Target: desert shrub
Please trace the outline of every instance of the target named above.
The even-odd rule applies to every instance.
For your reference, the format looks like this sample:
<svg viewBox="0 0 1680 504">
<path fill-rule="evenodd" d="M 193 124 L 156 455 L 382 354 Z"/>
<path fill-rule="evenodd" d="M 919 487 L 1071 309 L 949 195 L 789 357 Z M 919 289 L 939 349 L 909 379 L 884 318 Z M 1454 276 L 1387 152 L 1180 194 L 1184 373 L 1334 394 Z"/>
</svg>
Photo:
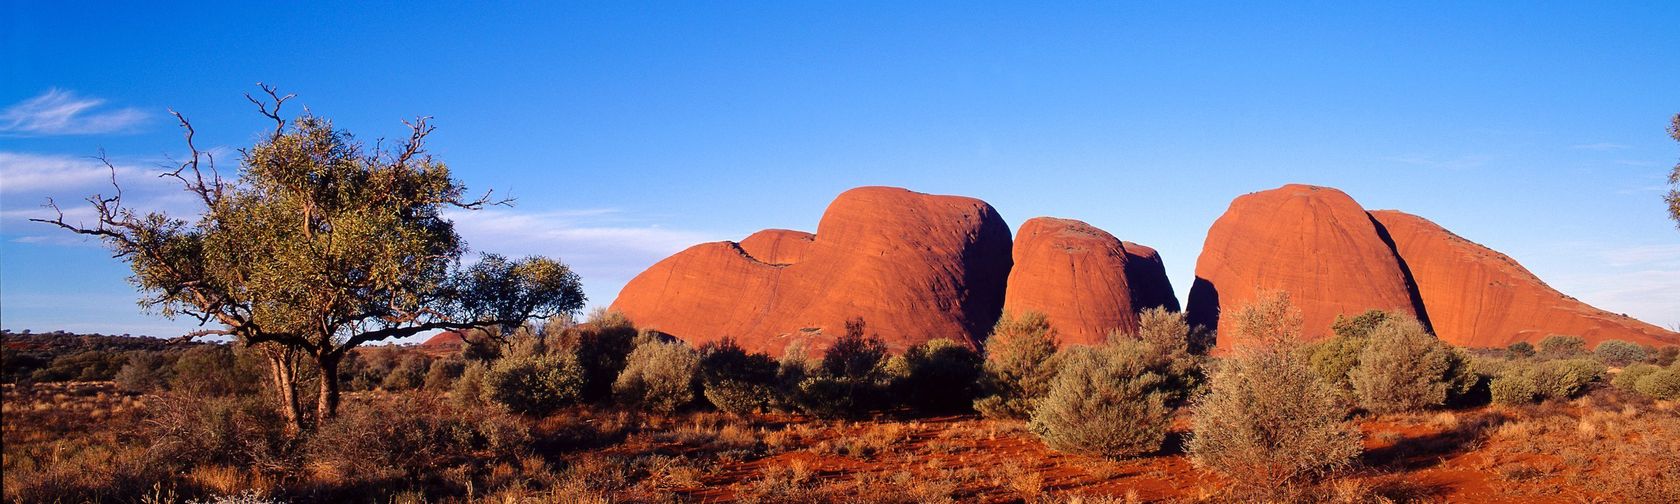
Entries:
<svg viewBox="0 0 1680 504">
<path fill-rule="evenodd" d="M 797 340 L 784 348 L 783 355 L 779 358 L 775 384 L 776 391 L 773 398 L 773 407 L 788 411 L 795 411 L 799 409 L 799 391 L 800 385 L 805 379 L 813 374 L 814 366 L 809 357 L 806 343 L 802 340 Z"/>
<path fill-rule="evenodd" d="M 289 446 L 292 438 L 286 431 L 286 423 L 272 403 L 266 398 L 255 396 L 224 396 L 193 394 L 170 394 L 151 411 L 150 428 L 146 435 L 153 443 L 154 451 L 163 455 L 166 461 L 181 467 L 196 465 L 226 465 L 272 467 L 287 467 L 290 454 Z"/>
<path fill-rule="evenodd" d="M 309 469 L 317 474 L 334 475 L 337 483 L 347 486 L 359 485 L 388 486 L 436 477 L 451 468 L 479 461 L 485 452 L 510 458 L 530 444 L 531 438 L 523 423 L 495 410 L 475 409 L 456 410 L 445 405 L 433 395 L 410 394 L 390 399 L 347 403 L 334 421 L 323 424 L 306 440 L 303 449 Z"/>
<path fill-rule="evenodd" d="M 114 377 L 117 386 L 122 390 L 133 393 L 149 393 L 162 390 L 167 386 L 169 379 L 169 364 L 160 352 L 142 350 L 131 353 L 126 362 Z"/>
<path fill-rule="evenodd" d="M 1680 346 L 1669 345 L 1658 348 L 1647 360 L 1652 364 L 1662 366 L 1670 366 L 1677 362 L 1677 358 L 1680 358 Z"/>
<path fill-rule="evenodd" d="M 469 409 L 486 405 L 485 378 L 488 372 L 488 367 L 483 361 L 472 361 L 464 366 L 460 374 L 450 386 L 449 391 L 449 397 L 452 404 L 461 409 Z"/>
<path fill-rule="evenodd" d="M 1585 391 L 1588 385 L 1600 379 L 1605 369 L 1603 364 L 1593 359 L 1581 358 L 1541 362 L 1525 371 L 1534 383 L 1538 392 L 1542 399 L 1568 399 L 1579 395 Z"/>
<path fill-rule="evenodd" d="M 1189 325 L 1185 313 L 1168 311 L 1161 306 L 1138 311 L 1139 327 L 1135 338 L 1155 345 L 1159 351 L 1171 353 L 1183 352 L 1189 353 L 1192 336 L 1192 329 Z"/>
<path fill-rule="evenodd" d="M 102 381 L 112 379 L 125 363 L 126 357 L 123 353 L 98 350 L 87 350 L 78 352 L 60 355 L 53 358 L 46 366 L 31 373 L 29 381 L 38 382 L 87 381 Z"/>
<path fill-rule="evenodd" d="M 1015 317 L 1006 313 L 996 324 L 985 345 L 986 357 L 982 384 L 984 396 L 975 403 L 974 408 L 988 418 L 1027 418 L 1033 407 L 1033 402 L 1048 392 L 1050 382 L 1056 374 L 1055 356 L 1058 348 L 1057 336 L 1044 314 L 1036 312 L 1027 312 Z"/>
<path fill-rule="evenodd" d="M 1192 435 L 1186 445 L 1194 464 L 1273 491 L 1312 481 L 1350 465 L 1362 451 L 1360 435 L 1339 406 L 1335 389 L 1317 377 L 1297 349 L 1301 318 L 1284 293 L 1263 293 L 1256 302 L 1237 311 L 1232 329 L 1238 339 L 1255 343 L 1238 347 L 1233 355 L 1223 360 L 1209 382 L 1209 391 L 1193 403 Z"/>
<path fill-rule="evenodd" d="M 885 370 L 886 346 L 878 336 L 865 334 L 865 323 L 861 318 L 846 322 L 846 333 L 834 341 L 815 370 L 799 383 L 796 392 L 796 400 L 801 410 L 822 417 L 855 416 L 883 405 L 887 376 Z"/>
<path fill-rule="evenodd" d="M 1076 347 L 1068 351 L 1046 395 L 1038 401 L 1028 428 L 1056 450 L 1114 458 L 1126 458 L 1158 451 L 1162 447 L 1173 412 L 1167 405 L 1166 378 L 1151 368 L 1153 344 L 1140 341 L 1117 341 L 1098 347 Z"/>
<path fill-rule="evenodd" d="M 1462 394 L 1469 366 L 1464 357 L 1429 333 L 1417 320 L 1408 316 L 1390 316 L 1368 333 L 1368 341 L 1357 359 L 1357 364 L 1347 375 L 1360 406 L 1375 413 L 1410 411 L 1442 406 L 1448 401 L 1450 391 Z"/>
<path fill-rule="evenodd" d="M 581 394 L 583 385 L 583 371 L 573 356 L 567 352 L 535 355 L 508 355 L 496 361 L 484 374 L 482 385 L 483 396 L 488 402 L 500 405 L 516 413 L 538 415 L 545 414 L 563 406 L 577 402 Z"/>
<path fill-rule="evenodd" d="M 1531 404 L 1539 397 L 1539 390 L 1532 378 L 1525 373 L 1510 373 L 1495 377 L 1489 383 L 1489 389 L 1491 400 L 1496 404 L 1516 405 Z"/>
<path fill-rule="evenodd" d="M 176 362 L 170 389 L 189 394 L 214 396 L 252 393 L 264 377 L 251 363 L 241 363 L 231 345 L 216 344 L 195 345 L 183 353 Z"/>
<path fill-rule="evenodd" d="M 423 382 L 422 388 L 429 391 L 445 391 L 450 389 L 466 367 L 465 361 L 458 356 L 452 356 L 447 358 L 437 359 L 430 363 Z"/>
<path fill-rule="evenodd" d="M 592 312 L 585 323 L 567 327 L 556 332 L 555 345 L 574 354 L 585 371 L 585 387 L 583 395 L 585 401 L 598 401 L 606 399 L 612 394 L 614 383 L 625 368 L 627 359 L 636 346 L 638 331 L 631 321 L 621 313 L 599 309 Z"/>
<path fill-rule="evenodd" d="M 1349 375 L 1359 363 L 1360 355 L 1365 350 L 1368 340 L 1365 336 L 1338 335 L 1328 339 L 1304 345 L 1301 350 L 1307 359 L 1309 366 L 1320 380 L 1332 385 L 1341 393 L 1350 397 L 1353 392 L 1353 386 Z"/>
<path fill-rule="evenodd" d="M 1596 358 L 1611 366 L 1626 366 L 1630 364 L 1644 361 L 1648 355 L 1647 348 L 1638 344 L 1619 340 L 1606 340 L 1594 347 L 1593 353 Z"/>
<path fill-rule="evenodd" d="M 1636 391 L 1635 386 L 1639 380 L 1648 375 L 1663 370 L 1659 366 L 1648 364 L 1634 364 L 1622 369 L 1620 373 L 1616 374 L 1610 383 L 1616 388 L 1631 391 Z"/>
<path fill-rule="evenodd" d="M 1517 359 L 1533 357 L 1537 354 L 1535 348 L 1531 343 L 1524 341 L 1520 341 L 1509 345 L 1506 349 L 1507 358 L 1512 359 Z"/>
<path fill-rule="evenodd" d="M 1542 339 L 1538 347 L 1538 356 L 1549 359 L 1560 359 L 1574 357 L 1585 352 L 1585 340 L 1579 336 L 1559 335 L 1553 334 Z"/>
<path fill-rule="evenodd" d="M 1201 358 L 1190 353 L 1197 330 L 1188 325 L 1185 314 L 1181 312 L 1170 312 L 1162 308 L 1151 308 L 1139 313 L 1140 323 L 1138 332 L 1133 334 L 1111 332 L 1107 343 L 1111 345 L 1128 342 L 1138 342 L 1143 344 L 1140 354 L 1146 367 L 1164 380 L 1158 389 L 1168 407 L 1179 407 L 1201 390 L 1205 382 Z"/>
<path fill-rule="evenodd" d="M 1403 317 L 1410 317 L 1410 315 L 1373 309 L 1351 318 L 1338 314 L 1331 327 L 1333 334 L 1339 337 L 1354 339 L 1364 338 L 1391 319 Z"/>
<path fill-rule="evenodd" d="M 612 386 L 613 393 L 616 399 L 625 404 L 663 413 L 670 413 L 693 402 L 696 394 L 699 363 L 699 358 L 696 352 L 680 341 L 664 342 L 649 338 L 640 341 L 628 357 L 624 368 Z"/>
<path fill-rule="evenodd" d="M 948 413 L 959 412 L 970 408 L 974 400 L 984 359 L 970 347 L 949 339 L 939 338 L 913 346 L 902 355 L 894 357 L 888 366 L 897 378 L 894 382 L 895 398 L 913 409 L 926 413 Z"/>
<path fill-rule="evenodd" d="M 1680 399 L 1680 366 L 1672 366 L 1650 373 L 1638 380 L 1633 388 L 1642 395 L 1661 400 L 1675 400 Z"/>
<path fill-rule="evenodd" d="M 426 358 L 420 355 L 411 353 L 402 357 L 381 382 L 381 388 L 394 391 L 409 390 L 418 388 L 424 384 L 429 365 Z"/>
<path fill-rule="evenodd" d="M 705 344 L 699 350 L 699 373 L 704 397 L 715 407 L 722 411 L 737 415 L 745 415 L 766 410 L 773 404 L 775 390 L 774 386 L 778 371 L 778 363 L 766 354 L 745 352 L 731 337 Z"/>
</svg>

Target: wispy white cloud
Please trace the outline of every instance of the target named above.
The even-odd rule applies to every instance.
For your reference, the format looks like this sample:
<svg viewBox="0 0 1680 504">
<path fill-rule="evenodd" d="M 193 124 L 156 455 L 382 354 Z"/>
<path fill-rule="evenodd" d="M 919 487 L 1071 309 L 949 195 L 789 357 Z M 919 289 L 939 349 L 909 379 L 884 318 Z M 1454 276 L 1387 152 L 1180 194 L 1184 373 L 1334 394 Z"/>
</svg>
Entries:
<svg viewBox="0 0 1680 504">
<path fill-rule="evenodd" d="M 109 183 L 113 169 L 106 166 L 96 158 L 7 152 L 0 152 L 0 194 L 10 195 L 35 194 L 46 194 L 57 190 L 88 187 Z M 141 174 L 144 170 L 129 164 L 114 165 L 117 178 L 126 179 Z"/>
<path fill-rule="evenodd" d="M 1598 151 L 1613 151 L 1629 149 L 1631 146 L 1623 144 L 1604 142 L 1591 143 L 1571 145 L 1570 149 Z"/>
<path fill-rule="evenodd" d="M 1423 155 L 1414 155 L 1392 156 L 1380 158 L 1385 161 L 1440 169 L 1459 170 L 1479 168 L 1485 166 L 1491 162 L 1499 159 L 1503 156 L 1480 154 L 1470 154 L 1453 157 L 1446 157 Z"/>
<path fill-rule="evenodd" d="M 9 241 L 21 243 L 40 243 L 60 245 L 92 244 L 97 242 L 64 232 L 39 223 L 27 222 L 32 218 L 53 218 L 56 212 L 43 206 L 51 197 L 64 213 L 67 222 L 92 224 L 95 216 L 85 199 L 94 194 L 112 195 L 116 190 L 110 185 L 113 177 L 122 186 L 125 206 L 143 212 L 160 210 L 174 214 L 191 211 L 197 202 L 173 180 L 156 176 L 164 170 L 153 163 L 114 159 L 111 168 L 94 157 L 9 152 L 0 151 L 0 233 Z"/>
<path fill-rule="evenodd" d="M 104 99 L 78 96 L 74 91 L 55 89 L 0 110 L 0 134 L 29 136 L 74 135 L 119 133 L 130 131 L 148 118 L 148 114 L 138 108 L 128 107 L 100 110 L 106 103 Z"/>
</svg>

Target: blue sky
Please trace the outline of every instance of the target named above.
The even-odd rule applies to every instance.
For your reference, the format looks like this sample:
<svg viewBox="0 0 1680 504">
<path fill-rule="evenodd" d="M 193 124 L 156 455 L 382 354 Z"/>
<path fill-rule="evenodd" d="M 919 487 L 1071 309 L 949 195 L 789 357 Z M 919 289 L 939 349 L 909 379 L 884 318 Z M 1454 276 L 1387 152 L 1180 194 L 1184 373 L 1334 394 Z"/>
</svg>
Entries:
<svg viewBox="0 0 1680 504">
<path fill-rule="evenodd" d="M 1369 208 L 1402 208 L 1512 256 L 1558 289 L 1606 309 L 1672 327 L 1680 320 L 1680 239 L 1660 200 L 1665 176 L 1680 150 L 1663 132 L 1680 99 L 1680 2 L 1232 5 L 1205 3 L 1034 6 L 978 3 L 551 3 L 502 9 L 446 4 L 234 6 L 3 2 L 0 15 L 0 324 L 7 328 L 171 335 L 189 326 L 139 311 L 124 268 L 99 246 L 26 221 L 49 195 L 67 203 L 102 189 L 102 172 L 85 157 L 106 150 L 138 205 L 191 211 L 182 194 L 148 176 L 184 149 L 167 108 L 189 115 L 203 145 L 229 152 L 254 140 L 266 126 L 242 96 L 262 80 L 299 95 L 296 101 L 365 138 L 402 135 L 401 118 L 435 116 L 434 150 L 471 189 L 494 189 L 518 198 L 518 207 L 459 216 L 459 229 L 477 251 L 558 256 L 582 272 L 592 304 L 603 305 L 640 269 L 688 245 L 774 227 L 813 230 L 828 200 L 850 186 L 883 185 L 984 198 L 1013 225 L 1040 214 L 1076 218 L 1160 250 L 1182 299 L 1207 228 L 1235 196 L 1296 181 L 1340 187 Z"/>
</svg>

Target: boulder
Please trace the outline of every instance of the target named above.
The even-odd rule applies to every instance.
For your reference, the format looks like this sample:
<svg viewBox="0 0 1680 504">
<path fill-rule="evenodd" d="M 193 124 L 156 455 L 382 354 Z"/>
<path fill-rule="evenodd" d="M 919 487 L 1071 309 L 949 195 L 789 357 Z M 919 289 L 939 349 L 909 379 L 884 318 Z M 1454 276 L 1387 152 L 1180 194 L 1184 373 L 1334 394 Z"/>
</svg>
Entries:
<svg viewBox="0 0 1680 504">
<path fill-rule="evenodd" d="M 1442 340 L 1458 346 L 1477 347 L 1502 347 L 1521 341 L 1536 343 L 1552 333 L 1585 337 L 1590 347 L 1609 338 L 1650 345 L 1680 345 L 1680 334 L 1623 315 L 1607 312 L 1556 291 L 1508 256 L 1461 237 L 1424 218 L 1394 210 L 1369 212 L 1391 237 L 1397 251 L 1411 273 L 1433 329 Z"/>
<path fill-rule="evenodd" d="M 1014 265 L 1010 273 L 1004 307 L 1005 312 L 1017 315 L 1031 311 L 1044 313 L 1064 344 L 1101 344 L 1112 330 L 1135 331 L 1138 326 L 1137 309 L 1165 305 L 1176 311 L 1177 305 L 1158 254 L 1152 249 L 1121 241 L 1104 231 L 1079 220 L 1039 217 L 1024 222 L 1016 234 L 1013 250 Z"/>
<path fill-rule="evenodd" d="M 1421 316 L 1404 268 L 1370 216 L 1350 196 L 1333 188 L 1294 184 L 1240 196 L 1211 227 L 1196 265 L 1196 279 L 1190 291 L 1188 314 L 1191 323 L 1224 330 L 1231 314 L 1254 300 L 1261 291 L 1288 291 L 1295 306 L 1302 312 L 1304 338 L 1314 340 L 1331 336 L 1331 325 L 1338 315 L 1353 316 L 1371 309 L 1391 310 Z M 1222 351 L 1242 343 L 1231 331 L 1218 331 L 1217 347 Z"/>
<path fill-rule="evenodd" d="M 738 242 L 716 242 L 697 245 L 661 261 L 629 281 L 609 308 L 626 314 L 638 327 L 658 330 L 696 345 L 731 337 L 746 349 L 779 355 L 791 342 L 802 341 L 815 356 L 845 331 L 845 321 L 858 317 L 895 352 L 934 338 L 949 338 L 976 347 L 1000 315 L 1010 263 L 1011 238 L 1007 225 L 989 204 L 974 198 L 922 194 L 898 188 L 864 187 L 845 191 L 834 200 L 823 215 L 815 235 L 787 230 L 764 230 Z"/>
</svg>

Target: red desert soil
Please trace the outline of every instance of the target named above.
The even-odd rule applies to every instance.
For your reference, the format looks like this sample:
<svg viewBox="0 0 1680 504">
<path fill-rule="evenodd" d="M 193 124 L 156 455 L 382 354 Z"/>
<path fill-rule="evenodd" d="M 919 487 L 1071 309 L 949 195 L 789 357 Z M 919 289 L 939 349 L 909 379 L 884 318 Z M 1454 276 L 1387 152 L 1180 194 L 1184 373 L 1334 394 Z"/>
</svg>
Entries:
<svg viewBox="0 0 1680 504">
<path fill-rule="evenodd" d="M 1551 334 L 1579 335 L 1591 345 L 1610 338 L 1650 345 L 1680 344 L 1680 334 L 1625 316 L 1597 309 L 1553 289 L 1508 256 L 1465 239 L 1424 218 L 1393 210 L 1370 211 L 1371 215 L 1385 227 L 1415 281 L 1430 323 L 1438 336 L 1454 345 L 1474 347 L 1502 347 L 1518 341 L 1537 341 Z"/>
<path fill-rule="evenodd" d="M 730 336 L 746 349 L 779 355 L 792 341 L 807 340 L 811 351 L 819 352 L 844 331 L 844 322 L 857 316 L 865 319 L 869 332 L 881 335 L 891 350 L 900 351 L 934 337 L 956 337 L 973 346 L 986 334 L 1001 312 L 1005 284 L 1010 267 L 1010 232 L 993 207 L 974 198 L 921 194 L 898 188 L 864 187 L 843 192 L 828 206 L 815 235 L 783 230 L 759 232 L 740 243 L 716 242 L 697 245 L 659 262 L 630 281 L 611 305 L 642 327 L 659 330 L 696 345 Z"/>
<path fill-rule="evenodd" d="M 1016 234 L 1013 251 L 1014 264 L 1010 273 L 1004 305 L 1004 312 L 1017 315 L 1031 311 L 1043 313 L 1058 332 L 1063 344 L 1101 344 L 1111 330 L 1135 331 L 1138 325 L 1137 309 L 1159 306 L 1174 295 L 1159 257 L 1153 249 L 1123 242 L 1105 231 L 1078 220 L 1038 217 L 1024 222 Z M 1177 303 L 1174 298 L 1169 307 L 1176 311 Z"/>
<path fill-rule="evenodd" d="M 1248 305 L 1262 289 L 1287 291 L 1302 314 L 1307 339 L 1329 337 L 1330 327 L 1339 314 L 1355 315 L 1370 309 L 1395 310 L 1416 315 L 1409 283 L 1398 260 L 1362 207 L 1348 195 L 1333 188 L 1293 184 L 1274 189 L 1239 196 L 1211 227 L 1195 269 L 1196 280 L 1191 289 L 1188 309 L 1191 322 L 1217 329 L 1224 320 L 1224 309 Z M 1221 333 L 1217 345 L 1222 350 L 1241 343 Z"/>
</svg>

